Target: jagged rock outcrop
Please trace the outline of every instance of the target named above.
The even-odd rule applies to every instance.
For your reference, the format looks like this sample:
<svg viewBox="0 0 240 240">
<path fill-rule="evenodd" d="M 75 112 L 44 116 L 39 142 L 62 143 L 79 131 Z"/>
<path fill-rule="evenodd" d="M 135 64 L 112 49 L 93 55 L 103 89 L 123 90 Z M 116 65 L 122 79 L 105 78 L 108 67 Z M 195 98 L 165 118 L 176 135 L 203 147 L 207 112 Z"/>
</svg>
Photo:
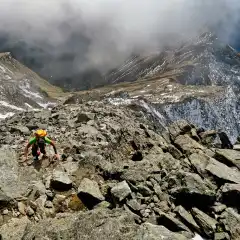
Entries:
<svg viewBox="0 0 240 240">
<path fill-rule="evenodd" d="M 239 184 L 238 151 L 229 149 L 221 149 L 221 141 L 218 148 L 208 141 L 201 140 L 210 133 L 200 131 L 192 124 L 182 120 L 173 124 L 160 133 L 156 128 L 155 123 L 132 109 L 108 104 L 104 100 L 80 104 L 60 105 L 50 110 L 46 110 L 40 115 L 33 112 L 26 112 L 18 114 L 1 122 L 0 155 L 1 190 L 0 195 L 0 232 L 2 239 L 25 240 L 36 239 L 117 239 L 121 240 L 170 239 L 192 239 L 198 232 L 203 238 L 218 239 L 238 239 L 240 235 L 238 227 L 240 223 L 239 212 Z M 52 158 L 53 150 L 47 146 L 48 158 L 42 158 L 34 163 L 29 155 L 29 162 L 24 162 L 23 150 L 31 131 L 12 131 L 12 126 L 18 126 L 13 129 L 24 129 L 31 122 L 31 126 L 46 127 L 50 138 L 55 140 L 61 157 L 59 161 Z"/>
</svg>

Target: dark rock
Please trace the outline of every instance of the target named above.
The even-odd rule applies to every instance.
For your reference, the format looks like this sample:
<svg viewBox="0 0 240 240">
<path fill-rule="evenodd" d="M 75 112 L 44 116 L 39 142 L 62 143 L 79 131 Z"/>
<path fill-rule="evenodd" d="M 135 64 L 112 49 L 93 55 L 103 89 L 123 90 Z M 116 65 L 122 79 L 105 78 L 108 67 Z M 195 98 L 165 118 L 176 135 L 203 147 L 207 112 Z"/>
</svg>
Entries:
<svg viewBox="0 0 240 240">
<path fill-rule="evenodd" d="M 85 122 L 85 123 L 89 121 L 90 120 L 94 120 L 95 116 L 95 114 L 93 113 L 80 113 L 77 115 L 76 122 L 76 123 L 80 123 Z"/>
<path fill-rule="evenodd" d="M 173 141 L 176 137 L 180 135 L 184 134 L 191 131 L 192 126 L 185 120 L 181 120 L 177 121 L 172 124 L 168 127 L 170 135 Z"/>
<path fill-rule="evenodd" d="M 143 159 L 143 155 L 142 155 L 141 151 L 138 151 L 134 153 L 132 157 L 132 160 L 135 161 L 141 161 Z"/>
<path fill-rule="evenodd" d="M 150 196 L 152 193 L 152 191 L 147 187 L 143 185 L 138 185 L 137 188 L 138 192 L 139 192 L 144 196 Z"/>
<path fill-rule="evenodd" d="M 54 171 L 52 177 L 51 182 L 51 186 L 52 188 L 57 190 L 64 191 L 71 189 L 72 185 L 72 182 L 67 173 L 59 171 Z"/>
<path fill-rule="evenodd" d="M 0 189 L 0 206 L 1 208 L 9 205 L 13 200 L 12 198 L 8 196 Z"/>
<path fill-rule="evenodd" d="M 189 229 L 180 221 L 173 215 L 169 214 L 167 214 L 163 212 L 159 209 L 154 209 L 157 215 L 157 219 L 158 225 L 160 225 L 164 226 L 169 229 L 169 230 L 174 232 L 183 231 L 189 231 Z"/>
<path fill-rule="evenodd" d="M 209 216 L 203 212 L 196 208 L 194 208 L 193 207 L 192 212 L 196 221 L 202 229 L 207 236 L 209 237 L 213 237 L 214 233 L 216 230 L 218 222 L 214 219 Z"/>
<path fill-rule="evenodd" d="M 226 133 L 224 132 L 219 132 L 218 134 L 222 143 L 222 146 L 220 146 L 224 149 L 232 149 L 233 147 L 233 146 Z"/>
<path fill-rule="evenodd" d="M 200 208 L 205 208 L 205 207 L 214 203 L 216 198 L 215 193 L 215 191 L 216 187 L 209 182 L 208 183 L 207 179 L 203 180 L 201 178 L 199 175 L 191 173 L 184 173 L 184 175 L 182 181 L 182 185 L 181 187 L 177 187 L 170 190 L 170 194 L 176 199 L 174 200 L 177 205 L 182 205 L 188 208 L 192 207 L 197 206 Z M 188 201 L 185 200 L 188 199 Z"/>
<path fill-rule="evenodd" d="M 94 181 L 86 178 L 84 178 L 81 182 L 79 187 L 78 190 L 78 196 L 80 199 L 84 204 L 86 206 L 90 209 L 91 209 L 96 205 L 105 200 L 105 199 L 100 190 L 97 182 Z"/>
<path fill-rule="evenodd" d="M 174 146 L 170 144 L 169 146 L 168 144 L 168 151 L 174 158 L 179 159 L 183 156 L 182 155 L 181 151 L 180 151 Z"/>
<path fill-rule="evenodd" d="M 220 192 L 221 196 L 220 197 L 221 201 L 228 205 L 233 206 L 240 209 L 240 184 L 226 184 L 221 188 Z"/>
</svg>

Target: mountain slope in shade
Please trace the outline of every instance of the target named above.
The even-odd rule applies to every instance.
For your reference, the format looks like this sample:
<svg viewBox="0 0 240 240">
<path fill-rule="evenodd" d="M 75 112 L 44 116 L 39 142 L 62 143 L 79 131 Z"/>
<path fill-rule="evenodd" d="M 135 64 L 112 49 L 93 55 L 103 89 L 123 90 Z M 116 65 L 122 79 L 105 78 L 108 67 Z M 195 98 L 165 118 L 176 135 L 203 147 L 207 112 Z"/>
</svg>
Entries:
<svg viewBox="0 0 240 240">
<path fill-rule="evenodd" d="M 61 90 L 51 85 L 36 74 L 13 58 L 10 53 L 0 53 L 0 118 L 5 118 L 13 115 L 15 112 L 29 110 L 33 110 L 50 107 L 51 105 L 55 104 L 55 100 L 52 98 L 61 94 Z"/>
<path fill-rule="evenodd" d="M 231 46 L 222 44 L 212 33 L 206 33 L 197 38 L 190 41 L 184 44 L 179 48 L 175 49 L 170 49 L 159 53 L 157 52 L 148 56 L 136 56 L 128 60 L 121 66 L 113 71 L 105 77 L 108 83 L 116 83 L 130 81 L 134 81 L 140 79 L 148 79 L 166 76 L 174 79 L 178 82 L 187 85 L 218 85 L 239 84 L 240 80 L 240 58 L 236 51 Z"/>
</svg>

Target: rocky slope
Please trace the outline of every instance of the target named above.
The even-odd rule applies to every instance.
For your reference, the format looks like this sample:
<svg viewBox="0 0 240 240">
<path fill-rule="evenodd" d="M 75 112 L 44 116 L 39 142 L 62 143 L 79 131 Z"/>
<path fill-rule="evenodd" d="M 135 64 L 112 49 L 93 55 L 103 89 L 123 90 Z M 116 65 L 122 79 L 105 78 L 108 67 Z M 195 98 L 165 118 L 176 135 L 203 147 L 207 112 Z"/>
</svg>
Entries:
<svg viewBox="0 0 240 240">
<path fill-rule="evenodd" d="M 24 66 L 13 58 L 9 53 L 0 53 L 0 119 L 10 116 L 17 112 L 26 110 L 31 109 L 40 109 L 49 107 L 55 104 L 56 101 L 50 98 L 62 92 L 59 89 L 51 85 L 46 81 L 42 79 L 36 74 L 29 69 Z"/>
<path fill-rule="evenodd" d="M 1 122 L 0 151 L 1 158 L 0 169 L 0 205 L 1 239 L 23 240 L 58 239 L 114 239 L 125 240 L 192 239 L 199 234 L 205 239 L 240 239 L 240 217 L 239 212 L 240 178 L 239 151 L 225 148 L 232 148 L 225 134 L 212 131 L 204 131 L 183 120 L 176 122 L 164 131 L 159 131 L 159 123 L 155 116 L 147 116 L 144 112 L 129 105 L 117 106 L 106 100 L 88 101 L 84 103 L 59 105 L 51 110 L 39 112 L 22 112 Z M 56 141 L 61 157 L 59 162 L 52 158 L 52 148 L 47 148 L 49 157 L 33 164 L 30 157 L 28 162 L 23 162 L 23 149 L 31 131 L 39 127 L 46 127 L 50 137 Z"/>
<path fill-rule="evenodd" d="M 183 44 L 183 46 L 177 49 L 170 49 L 164 52 L 156 53 L 147 57 L 137 56 L 128 60 L 125 64 L 106 76 L 106 81 L 110 83 L 116 83 L 128 81 L 135 81 L 141 79 L 145 83 L 145 87 L 140 90 L 134 96 L 140 96 L 148 100 L 148 104 L 158 112 L 158 114 L 163 115 L 165 119 L 174 121 L 183 118 L 207 129 L 218 128 L 224 129 L 234 142 L 239 134 L 239 100 L 240 58 L 236 51 L 230 46 L 222 44 L 212 33 L 206 33 L 195 39 Z M 170 81 L 167 91 L 159 91 L 166 80 Z M 128 91 L 128 86 L 123 90 Z"/>
<path fill-rule="evenodd" d="M 73 95 L 68 101 L 74 103 L 92 99 L 98 100 L 105 99 L 116 105 L 135 105 L 139 108 L 145 110 L 146 114 L 154 114 L 160 125 L 165 128 L 170 123 L 181 119 L 185 119 L 200 127 L 207 129 L 217 129 L 225 131 L 229 136 L 232 142 L 236 141 L 240 131 L 239 125 L 240 119 L 239 105 L 240 101 L 239 97 L 240 59 L 236 51 L 229 46 L 222 45 L 213 34 L 209 33 L 203 35 L 196 39 L 184 44 L 181 48 L 158 53 L 145 57 L 135 57 L 119 68 L 106 76 L 106 81 L 110 83 L 118 83 L 118 84 L 102 87 L 94 90 L 82 92 Z"/>
</svg>

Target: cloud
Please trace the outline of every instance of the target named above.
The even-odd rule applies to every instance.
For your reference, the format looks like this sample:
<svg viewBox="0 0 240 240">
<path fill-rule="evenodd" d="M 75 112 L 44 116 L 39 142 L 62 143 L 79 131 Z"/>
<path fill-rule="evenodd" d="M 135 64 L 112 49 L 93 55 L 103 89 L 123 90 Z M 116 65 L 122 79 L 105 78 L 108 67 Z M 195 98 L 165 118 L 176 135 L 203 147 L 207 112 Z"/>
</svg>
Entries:
<svg viewBox="0 0 240 240">
<path fill-rule="evenodd" d="M 42 67 L 42 71 L 49 71 L 55 76 L 59 77 L 63 75 L 70 76 L 89 69 L 98 69 L 103 73 L 117 66 L 133 53 L 147 53 L 161 49 L 168 45 L 176 45 L 193 37 L 210 27 L 216 29 L 220 37 L 226 41 L 231 38 L 239 19 L 240 1 L 234 0 L 113 0 L 1 0 L 0 5 L 1 12 L 0 19 L 0 34 L 7 34 L 11 41 L 11 46 L 20 41 L 26 43 L 25 51 L 29 55 L 33 54 L 34 58 L 42 58 L 41 51 L 31 51 L 36 47 L 42 50 L 46 56 L 44 61 L 52 60 Z"/>
</svg>

